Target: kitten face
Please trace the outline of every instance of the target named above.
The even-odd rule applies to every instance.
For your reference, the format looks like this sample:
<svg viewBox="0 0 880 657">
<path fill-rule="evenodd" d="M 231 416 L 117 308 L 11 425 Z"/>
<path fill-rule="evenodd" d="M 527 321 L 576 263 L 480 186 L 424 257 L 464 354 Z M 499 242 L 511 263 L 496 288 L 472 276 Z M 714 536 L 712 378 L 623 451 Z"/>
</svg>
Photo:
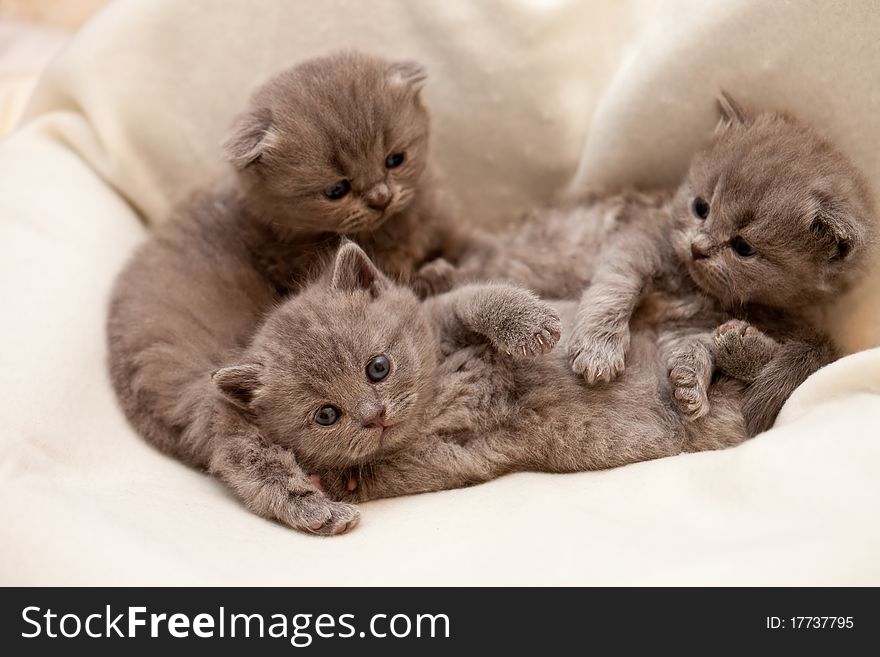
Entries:
<svg viewBox="0 0 880 657">
<path fill-rule="evenodd" d="M 674 230 L 671 238 L 677 254 L 695 282 L 706 292 L 728 306 L 757 303 L 785 309 L 807 306 L 843 290 L 857 273 L 872 230 L 872 205 L 860 176 L 840 154 L 802 123 L 778 114 L 762 114 L 751 120 L 730 98 L 721 99 L 725 116 L 710 144 L 694 158 L 687 177 L 676 196 L 673 206 Z"/>
<path fill-rule="evenodd" d="M 354 53 L 346 53 L 310 60 L 280 74 L 254 93 L 250 110 L 240 117 L 225 147 L 229 159 L 235 165 L 247 195 L 260 211 L 270 214 L 274 225 L 285 219 L 295 229 L 353 235 L 378 228 L 387 219 L 407 207 L 426 165 L 429 128 L 428 114 L 419 96 L 426 76 L 421 66 L 412 62 L 393 62 Z"/>
<path fill-rule="evenodd" d="M 355 244 L 345 244 L 336 255 L 331 275 L 279 307 L 259 331 L 243 365 L 220 369 L 213 379 L 229 400 L 252 413 L 265 437 L 292 449 L 303 466 L 310 468 L 353 466 L 400 449 L 418 434 L 424 409 L 429 402 L 436 360 L 432 337 L 414 294 L 384 278 Z"/>
</svg>

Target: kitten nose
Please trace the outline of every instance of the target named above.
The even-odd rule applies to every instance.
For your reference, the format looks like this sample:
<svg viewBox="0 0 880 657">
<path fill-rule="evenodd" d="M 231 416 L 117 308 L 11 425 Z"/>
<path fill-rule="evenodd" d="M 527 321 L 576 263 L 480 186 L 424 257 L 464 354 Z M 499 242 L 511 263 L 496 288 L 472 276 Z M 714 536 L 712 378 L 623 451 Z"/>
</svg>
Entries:
<svg viewBox="0 0 880 657">
<path fill-rule="evenodd" d="M 385 416 L 386 414 L 386 410 L 384 405 L 383 405 L 373 409 L 367 414 L 363 415 L 363 426 L 367 428 L 384 428 L 388 426 Z"/>
<path fill-rule="evenodd" d="M 699 260 L 708 257 L 709 253 L 710 247 L 704 243 L 696 240 L 691 243 L 690 249 L 693 260 Z"/>
<path fill-rule="evenodd" d="M 368 206 L 379 211 L 386 209 L 390 202 L 392 197 L 391 191 L 386 183 L 381 182 L 372 186 L 365 195 L 365 200 Z"/>
</svg>

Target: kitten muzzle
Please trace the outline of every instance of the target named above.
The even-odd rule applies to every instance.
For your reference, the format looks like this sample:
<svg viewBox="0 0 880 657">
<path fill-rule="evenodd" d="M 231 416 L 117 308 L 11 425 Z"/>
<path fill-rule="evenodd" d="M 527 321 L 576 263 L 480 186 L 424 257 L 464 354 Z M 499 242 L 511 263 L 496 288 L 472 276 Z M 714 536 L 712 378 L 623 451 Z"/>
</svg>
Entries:
<svg viewBox="0 0 880 657">
<path fill-rule="evenodd" d="M 367 205 L 372 209 L 382 212 L 384 212 L 390 203 L 393 197 L 393 193 L 389 187 L 385 182 L 381 182 L 372 186 L 364 195 L 364 199 Z"/>
</svg>

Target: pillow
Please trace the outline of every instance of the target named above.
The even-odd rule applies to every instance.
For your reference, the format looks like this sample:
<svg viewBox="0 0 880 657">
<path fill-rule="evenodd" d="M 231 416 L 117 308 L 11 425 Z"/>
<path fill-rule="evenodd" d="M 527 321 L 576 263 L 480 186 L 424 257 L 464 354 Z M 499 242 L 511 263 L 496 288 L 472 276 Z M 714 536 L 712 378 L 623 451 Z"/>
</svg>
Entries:
<svg viewBox="0 0 880 657">
<path fill-rule="evenodd" d="M 462 0 L 438 3 L 382 2 L 357 11 L 330 3 L 261 1 L 218 4 L 209 1 L 135 0 L 112 4 L 84 27 L 44 76 L 27 114 L 35 120 L 50 120 L 51 113 L 74 112 L 85 117 L 84 130 L 63 127 L 61 136 L 151 222 L 162 221 L 175 197 L 222 166 L 219 144 L 234 115 L 244 107 L 252 88 L 276 72 L 306 58 L 343 48 L 362 49 L 395 58 L 416 58 L 428 67 L 426 98 L 434 114 L 433 148 L 439 167 L 462 197 L 461 211 L 475 222 L 490 224 L 511 219 L 537 201 L 544 200 L 568 181 L 579 159 L 589 116 L 619 48 L 618 35 L 631 18 L 613 4 L 495 0 L 476 4 Z"/>
</svg>

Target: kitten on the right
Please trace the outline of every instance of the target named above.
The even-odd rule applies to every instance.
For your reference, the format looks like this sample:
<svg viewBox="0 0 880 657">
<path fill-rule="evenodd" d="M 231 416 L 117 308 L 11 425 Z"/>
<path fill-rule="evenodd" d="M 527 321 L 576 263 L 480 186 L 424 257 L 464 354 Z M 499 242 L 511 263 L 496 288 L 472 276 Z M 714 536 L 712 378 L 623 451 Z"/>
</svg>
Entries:
<svg viewBox="0 0 880 657">
<path fill-rule="evenodd" d="M 650 324 L 680 322 L 682 328 L 667 364 L 676 402 L 684 416 L 699 418 L 709 410 L 707 393 L 715 368 L 747 383 L 743 410 L 752 435 L 770 427 L 785 400 L 809 375 L 838 356 L 836 349 L 821 327 L 823 312 L 862 274 L 874 233 L 872 200 L 860 174 L 836 148 L 803 123 L 783 113 L 750 114 L 723 92 L 719 99 L 722 118 L 710 142 L 693 157 L 686 177 L 676 191 L 586 194 L 573 205 L 539 211 L 521 225 L 493 239 L 488 252 L 476 254 L 454 269 L 441 262 L 428 264 L 422 274 L 439 279 L 436 288 L 468 280 L 505 280 L 527 286 L 544 298 L 582 298 L 568 349 L 573 369 L 591 385 L 612 381 L 624 371 L 630 339 L 630 324 L 643 318 Z M 737 320 L 716 328 L 718 311 Z"/>
</svg>

